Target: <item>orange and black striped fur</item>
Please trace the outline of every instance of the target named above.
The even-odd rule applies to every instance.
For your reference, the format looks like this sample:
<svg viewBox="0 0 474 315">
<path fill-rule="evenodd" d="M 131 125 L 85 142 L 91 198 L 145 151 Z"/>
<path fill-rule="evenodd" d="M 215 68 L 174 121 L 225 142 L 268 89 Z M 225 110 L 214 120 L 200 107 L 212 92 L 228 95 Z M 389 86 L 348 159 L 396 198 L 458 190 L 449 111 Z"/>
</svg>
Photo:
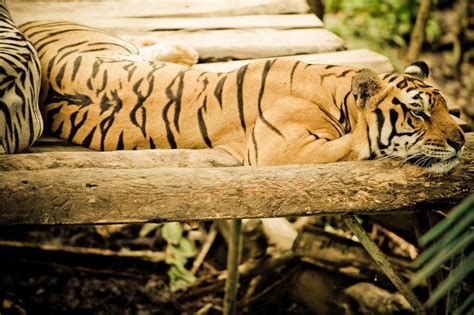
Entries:
<svg viewBox="0 0 474 315">
<path fill-rule="evenodd" d="M 40 81 L 40 69 L 39 60 L 35 50 L 30 42 L 19 30 L 11 18 L 4 0 L 0 0 L 0 154 L 18 153 L 26 150 L 41 134 L 43 126 L 38 104 Z"/>
<path fill-rule="evenodd" d="M 306 164 L 396 156 L 413 160 L 436 171 L 448 171 L 458 162 L 464 142 L 463 133 L 448 113 L 445 100 L 440 92 L 422 81 L 430 71 L 425 63 L 417 62 L 408 67 L 406 73 L 378 75 L 371 71 L 331 65 L 312 65 L 293 60 L 279 59 L 254 62 L 228 73 L 215 73 L 198 71 L 175 64 L 143 59 L 133 45 L 93 29 L 64 22 L 34 22 L 23 25 L 22 29 L 38 50 L 43 73 L 41 98 L 43 115 L 48 132 L 61 138 L 97 150 L 145 149 L 152 148 L 220 148 L 229 152 L 245 164 L 257 165 Z"/>
</svg>

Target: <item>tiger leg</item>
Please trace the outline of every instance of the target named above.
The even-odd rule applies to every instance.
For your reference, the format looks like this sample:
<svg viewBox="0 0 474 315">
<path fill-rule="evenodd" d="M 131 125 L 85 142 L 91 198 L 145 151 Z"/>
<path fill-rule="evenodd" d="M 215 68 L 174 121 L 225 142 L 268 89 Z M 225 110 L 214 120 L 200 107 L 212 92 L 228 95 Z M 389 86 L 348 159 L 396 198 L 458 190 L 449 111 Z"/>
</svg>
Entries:
<svg viewBox="0 0 474 315">
<path fill-rule="evenodd" d="M 327 163 L 345 160 L 358 160 L 361 147 L 355 145 L 357 137 L 353 134 L 346 134 L 341 137 L 329 126 L 325 126 L 323 121 L 318 122 L 316 118 L 314 123 L 305 122 L 298 117 L 318 117 L 316 113 L 311 113 L 306 110 L 298 113 L 282 110 L 275 111 L 267 111 L 262 114 L 263 119 L 259 118 L 255 124 L 248 140 L 244 160 L 245 165 L 274 165 L 297 164 L 316 164 Z M 294 108 L 293 104 L 285 108 Z"/>
<path fill-rule="evenodd" d="M 174 63 L 190 67 L 198 62 L 199 55 L 197 51 L 193 48 L 183 43 L 177 42 L 171 42 L 153 43 L 150 41 L 146 41 L 141 44 L 139 43 L 134 43 L 138 46 L 143 46 L 139 48 L 139 54 L 146 59 Z"/>
</svg>

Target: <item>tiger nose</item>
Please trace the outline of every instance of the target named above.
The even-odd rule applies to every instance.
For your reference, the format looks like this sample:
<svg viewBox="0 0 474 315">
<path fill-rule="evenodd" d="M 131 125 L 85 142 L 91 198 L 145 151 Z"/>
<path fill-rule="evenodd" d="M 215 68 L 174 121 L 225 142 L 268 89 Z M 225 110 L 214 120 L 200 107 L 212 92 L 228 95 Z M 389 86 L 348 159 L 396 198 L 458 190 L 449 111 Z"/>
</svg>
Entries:
<svg viewBox="0 0 474 315">
<path fill-rule="evenodd" d="M 446 140 L 449 146 L 450 145 L 452 147 L 457 151 L 461 150 L 461 149 L 465 143 L 465 138 L 463 132 L 459 130 L 458 129 L 455 133 L 455 134 L 451 139 L 449 138 Z"/>
</svg>

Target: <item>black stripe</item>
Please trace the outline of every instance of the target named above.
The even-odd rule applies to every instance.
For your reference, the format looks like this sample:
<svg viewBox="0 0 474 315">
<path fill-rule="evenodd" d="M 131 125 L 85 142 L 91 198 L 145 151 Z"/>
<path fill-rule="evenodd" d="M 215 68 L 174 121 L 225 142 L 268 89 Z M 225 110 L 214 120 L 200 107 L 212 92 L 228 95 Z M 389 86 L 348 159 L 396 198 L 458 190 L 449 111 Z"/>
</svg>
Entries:
<svg viewBox="0 0 474 315">
<path fill-rule="evenodd" d="M 67 52 L 62 55 L 61 56 L 57 61 L 57 63 L 59 63 L 65 58 L 70 55 L 74 53 L 77 53 L 78 51 L 78 49 L 74 49 L 72 50 Z"/>
<path fill-rule="evenodd" d="M 19 142 L 19 138 L 18 127 L 20 127 L 20 126 L 13 128 L 13 134 L 14 146 L 15 148 L 14 153 L 18 153 L 20 148 Z"/>
<path fill-rule="evenodd" d="M 81 50 L 80 53 L 98 52 L 101 51 L 107 51 L 107 49 L 105 48 L 97 48 L 93 49 Z"/>
<path fill-rule="evenodd" d="M 35 43 L 35 47 L 38 53 L 42 51 L 41 50 L 47 46 L 47 45 L 57 42 L 57 41 L 58 40 L 54 39 L 43 43 L 42 45 L 38 45 L 38 43 Z"/>
<path fill-rule="evenodd" d="M 87 40 L 83 40 L 85 41 L 78 42 L 71 44 L 63 46 L 60 48 L 59 48 L 57 52 L 59 53 L 66 49 L 79 46 L 83 44 L 88 42 Z M 74 51 L 76 51 L 75 49 Z"/>
<path fill-rule="evenodd" d="M 123 135 L 123 131 L 122 131 L 119 136 L 118 142 L 117 143 L 116 150 L 124 150 L 124 144 Z"/>
<path fill-rule="evenodd" d="M 221 109 L 222 109 L 222 99 L 223 87 L 225 82 L 227 78 L 227 75 L 224 75 L 218 82 L 216 85 L 214 92 L 214 96 L 215 96 L 218 102 Z"/>
<path fill-rule="evenodd" d="M 65 68 L 67 64 L 66 62 L 59 70 L 56 77 L 55 81 L 57 86 L 61 89 L 63 88 L 62 81 L 64 77 L 65 69 Z"/>
<path fill-rule="evenodd" d="M 45 125 L 51 127 L 49 128 L 52 128 L 54 121 L 54 116 L 60 112 L 62 107 L 62 105 L 47 111 L 46 114 Z M 47 101 L 46 103 L 48 103 Z"/>
<path fill-rule="evenodd" d="M 64 121 L 61 121 L 61 122 L 57 128 L 53 133 L 52 128 L 53 127 L 46 124 L 46 128 L 47 127 L 49 126 L 50 132 L 51 135 L 57 138 L 61 138 L 62 133 L 64 124 Z"/>
<path fill-rule="evenodd" d="M 119 97 L 117 91 L 112 91 L 112 95 L 115 105 L 111 104 L 110 100 L 105 94 L 102 98 L 101 103 L 101 115 L 110 108 L 114 108 L 111 112 L 107 117 L 102 120 L 99 126 L 101 131 L 101 139 L 100 150 L 104 150 L 105 144 L 105 139 L 111 126 L 113 125 L 115 119 L 115 115 L 122 109 L 122 101 Z"/>
<path fill-rule="evenodd" d="M 98 89 L 96 91 L 96 96 L 97 96 L 102 92 L 104 91 L 107 85 L 108 79 L 108 71 L 106 70 L 104 70 L 102 78 L 102 86 Z"/>
<path fill-rule="evenodd" d="M 130 81 L 133 74 L 137 68 L 136 64 L 132 62 L 133 63 L 126 64 L 128 65 L 123 66 L 123 69 L 128 72 L 127 80 Z"/>
<path fill-rule="evenodd" d="M 202 89 L 196 98 L 197 101 L 201 96 L 202 94 L 206 89 L 209 83 L 209 81 L 207 77 L 205 77 L 203 81 L 202 80 L 203 85 Z M 204 74 L 206 73 L 202 73 L 199 77 L 200 78 L 203 74 Z M 198 80 L 199 83 L 199 78 Z"/>
<path fill-rule="evenodd" d="M 300 61 L 296 61 L 292 68 L 290 75 L 290 92 L 292 91 L 293 87 L 292 88 L 293 84 L 293 81 L 294 73 L 297 67 L 301 62 Z"/>
<path fill-rule="evenodd" d="M 179 78 L 176 96 L 175 101 L 175 107 L 174 124 L 176 129 L 179 134 L 180 132 L 179 120 L 181 109 L 181 101 L 183 93 L 184 83 L 184 75 L 187 70 L 180 72 Z"/>
<path fill-rule="evenodd" d="M 171 129 L 170 121 L 168 117 L 168 113 L 171 108 L 171 106 L 175 103 L 176 99 L 176 97 L 173 92 L 172 88 L 178 78 L 179 78 L 180 74 L 178 74 L 165 89 L 166 94 L 168 98 L 168 101 L 163 108 L 162 117 L 163 120 L 165 124 L 165 127 L 167 135 L 167 140 L 169 144 L 172 149 L 176 149 L 177 147 L 174 135 Z"/>
<path fill-rule="evenodd" d="M 345 124 L 344 129 L 345 132 L 348 133 L 351 131 L 351 127 L 350 116 L 348 106 L 348 99 L 350 95 L 353 95 L 350 90 L 345 96 L 343 102 L 343 106 L 341 106 L 341 115 L 343 115 Z"/>
<path fill-rule="evenodd" d="M 90 145 L 92 140 L 97 127 L 95 126 L 94 126 L 87 136 L 84 139 L 81 144 L 82 145 L 86 147 L 90 147 Z"/>
<path fill-rule="evenodd" d="M 405 78 L 397 84 L 396 87 L 400 89 L 406 88 L 408 84 L 406 79 Z"/>
<path fill-rule="evenodd" d="M 237 98 L 238 108 L 241 125 L 244 131 L 245 134 L 246 131 L 246 126 L 244 114 L 244 110 L 243 91 L 243 83 L 244 77 L 248 67 L 248 65 L 246 65 L 238 69 L 236 81 L 237 87 Z"/>
<path fill-rule="evenodd" d="M 255 126 L 252 130 L 251 136 L 254 149 L 255 153 L 255 164 L 258 164 L 258 149 L 257 142 L 255 136 Z"/>
<path fill-rule="evenodd" d="M 397 79 L 397 77 L 399 76 L 395 75 L 389 79 L 388 83 L 390 83 Z"/>
<path fill-rule="evenodd" d="M 336 76 L 338 78 L 346 76 L 348 73 L 353 71 L 353 69 L 349 69 L 342 72 L 342 73 Z"/>
<path fill-rule="evenodd" d="M 325 78 L 330 76 L 334 76 L 337 74 L 333 73 L 326 73 L 328 74 L 324 74 L 320 75 L 320 80 L 321 80 L 320 84 L 323 84 Z"/>
<path fill-rule="evenodd" d="M 77 73 L 82 61 L 82 56 L 78 56 L 74 61 L 73 63 L 73 67 L 71 81 L 74 81 L 76 77 Z"/>
<path fill-rule="evenodd" d="M 67 139 L 69 142 L 73 142 L 73 138 L 74 138 L 76 134 L 79 130 L 85 123 L 87 119 L 88 115 L 88 111 L 86 111 L 83 115 L 82 119 L 76 124 L 75 121 L 79 113 L 79 111 L 77 111 L 73 113 L 69 117 L 71 125 L 71 129 Z"/>
<path fill-rule="evenodd" d="M 130 113 L 130 117 L 131 121 L 135 126 L 139 127 L 142 132 L 143 136 L 146 137 L 146 109 L 143 105 L 151 94 L 154 87 L 154 83 L 153 76 L 148 75 L 148 76 L 139 80 L 134 84 L 132 89 L 137 98 L 136 104 Z M 143 95 L 141 90 L 140 88 L 145 79 L 147 89 Z M 140 109 L 141 115 L 141 122 L 139 123 L 137 119 L 137 114 Z"/>
<path fill-rule="evenodd" d="M 322 107 L 318 107 L 325 115 L 325 117 L 323 117 L 330 125 L 334 127 L 334 128 L 338 133 L 339 137 L 343 135 L 343 132 L 344 128 L 339 124 L 338 120 L 325 109 Z"/>
<path fill-rule="evenodd" d="M 152 138 L 150 136 L 149 141 L 150 150 L 151 149 L 156 149 L 156 146 Z"/>
<path fill-rule="evenodd" d="M 377 132 L 378 130 L 377 139 L 378 147 L 381 149 L 388 147 L 384 145 L 381 142 L 382 129 L 385 121 L 385 118 L 381 109 L 377 108 L 376 108 L 374 112 L 376 114 L 377 122 Z"/>
<path fill-rule="evenodd" d="M 271 67 L 276 60 L 269 60 L 265 62 L 264 68 L 262 72 L 261 84 L 258 99 L 258 105 L 259 117 L 264 124 L 273 131 L 283 138 L 285 138 L 281 132 L 274 126 L 269 122 L 267 121 L 263 115 L 262 105 L 262 101 L 266 83 L 266 80 Z"/>
<path fill-rule="evenodd" d="M 203 111 L 206 112 L 207 108 L 207 96 L 206 96 L 203 101 L 202 105 L 198 110 L 197 114 L 198 118 L 198 122 L 201 134 L 206 144 L 209 148 L 212 148 L 212 144 L 210 139 L 209 138 L 206 125 L 203 116 Z"/>
</svg>

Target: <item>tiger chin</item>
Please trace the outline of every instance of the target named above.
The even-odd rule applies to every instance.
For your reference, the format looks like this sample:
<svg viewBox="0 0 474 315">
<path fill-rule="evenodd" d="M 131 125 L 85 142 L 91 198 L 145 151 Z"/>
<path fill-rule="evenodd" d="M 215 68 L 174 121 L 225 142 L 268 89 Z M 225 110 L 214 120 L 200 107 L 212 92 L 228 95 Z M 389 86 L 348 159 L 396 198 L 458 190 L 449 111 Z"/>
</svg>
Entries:
<svg viewBox="0 0 474 315">
<path fill-rule="evenodd" d="M 42 72 L 41 107 L 46 133 L 95 150 L 178 149 L 194 149 L 213 148 L 227 151 L 244 165 L 320 164 L 341 161 L 369 159 L 400 158 L 434 172 L 448 172 L 458 163 L 465 142 L 463 132 L 449 114 L 444 97 L 439 91 L 423 81 L 430 74 L 426 63 L 419 61 L 409 65 L 403 73 L 377 74 L 371 70 L 335 65 L 308 64 L 301 61 L 281 58 L 254 61 L 233 71 L 224 73 L 207 72 L 141 56 L 137 47 L 125 41 L 85 26 L 59 21 L 25 23 L 21 28 L 39 52 Z M 174 49 L 186 60 L 196 59 L 184 49 Z"/>
</svg>

